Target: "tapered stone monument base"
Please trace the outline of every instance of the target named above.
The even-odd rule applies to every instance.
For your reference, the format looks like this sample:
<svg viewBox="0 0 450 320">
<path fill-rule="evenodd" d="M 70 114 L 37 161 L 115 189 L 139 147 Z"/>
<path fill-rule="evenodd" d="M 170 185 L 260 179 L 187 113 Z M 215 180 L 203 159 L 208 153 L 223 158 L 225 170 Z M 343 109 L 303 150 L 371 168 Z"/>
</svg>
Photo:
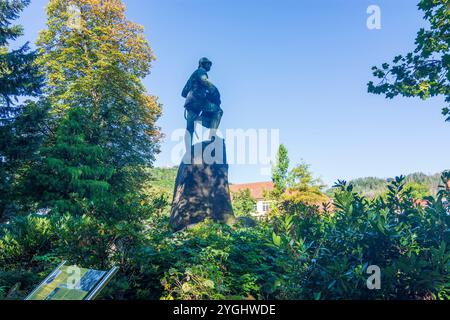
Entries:
<svg viewBox="0 0 450 320">
<path fill-rule="evenodd" d="M 191 148 L 191 152 L 185 155 L 179 167 L 175 185 L 174 196 L 171 209 L 171 216 L 170 220 L 171 226 L 175 231 L 178 231 L 198 223 L 208 218 L 212 220 L 229 224 L 235 221 L 231 201 L 228 182 L 228 165 L 226 159 L 226 150 L 224 140 L 217 138 L 213 142 L 208 141 L 197 144 Z"/>
</svg>

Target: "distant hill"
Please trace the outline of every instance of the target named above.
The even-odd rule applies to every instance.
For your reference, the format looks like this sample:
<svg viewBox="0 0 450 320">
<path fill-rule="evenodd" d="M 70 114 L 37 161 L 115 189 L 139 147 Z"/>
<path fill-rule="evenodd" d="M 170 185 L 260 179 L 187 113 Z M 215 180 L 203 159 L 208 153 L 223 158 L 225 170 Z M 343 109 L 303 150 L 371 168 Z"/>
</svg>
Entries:
<svg viewBox="0 0 450 320">
<path fill-rule="evenodd" d="M 364 178 L 360 178 L 349 181 L 354 187 L 354 190 L 363 195 L 367 197 L 372 198 L 379 196 L 386 190 L 386 185 L 394 178 L 388 178 L 384 179 L 375 177 L 366 177 Z M 429 175 L 422 173 L 414 173 L 406 176 L 406 183 L 411 184 L 419 185 L 429 190 L 430 195 L 436 195 L 438 188 L 441 183 L 441 175 L 440 173 Z M 327 193 L 333 191 L 330 188 Z"/>
</svg>

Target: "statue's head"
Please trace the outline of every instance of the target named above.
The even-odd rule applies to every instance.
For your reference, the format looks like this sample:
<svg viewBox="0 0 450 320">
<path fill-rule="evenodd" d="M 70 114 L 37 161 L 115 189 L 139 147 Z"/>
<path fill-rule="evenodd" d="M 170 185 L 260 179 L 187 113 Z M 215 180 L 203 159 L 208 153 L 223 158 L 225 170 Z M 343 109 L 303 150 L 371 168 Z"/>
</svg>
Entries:
<svg viewBox="0 0 450 320">
<path fill-rule="evenodd" d="M 212 63 L 208 58 L 204 57 L 200 59 L 199 63 L 199 67 L 201 67 L 205 69 L 206 71 L 210 71 L 212 64 Z"/>
</svg>

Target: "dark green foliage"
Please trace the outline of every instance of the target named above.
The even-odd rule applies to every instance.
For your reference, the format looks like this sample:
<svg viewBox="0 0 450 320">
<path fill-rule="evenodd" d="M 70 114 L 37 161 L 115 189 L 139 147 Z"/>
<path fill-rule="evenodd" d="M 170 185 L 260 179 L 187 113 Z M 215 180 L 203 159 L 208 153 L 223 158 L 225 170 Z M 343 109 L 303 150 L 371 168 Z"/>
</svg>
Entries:
<svg viewBox="0 0 450 320">
<path fill-rule="evenodd" d="M 38 74 L 38 69 L 33 63 L 35 59 L 35 52 L 30 52 L 27 44 L 16 50 L 9 50 L 8 47 L 11 41 L 15 40 L 23 34 L 22 26 L 12 25 L 12 21 L 17 19 L 21 11 L 29 4 L 29 0 L 23 0 L 11 1 L 1 0 L 0 3 L 0 104 L 0 113 L 1 125 L 14 119 L 20 111 L 20 107 L 14 106 L 14 102 L 17 102 L 17 98 L 23 96 L 33 96 L 39 93 L 42 79 Z"/>
<path fill-rule="evenodd" d="M 443 96 L 446 102 L 450 104 L 450 8 L 448 0 L 421 0 L 418 5 L 419 9 L 425 13 L 424 18 L 429 22 L 430 26 L 427 30 L 423 28 L 418 32 L 415 43 L 416 49 L 405 56 L 399 55 L 394 58 L 392 65 L 385 63 L 380 67 L 372 67 L 373 75 L 381 81 L 377 85 L 371 80 L 368 85 L 369 92 L 377 94 L 385 94 L 386 98 L 392 98 L 398 95 L 409 97 L 418 97 L 425 99 L 435 96 Z M 450 111 L 448 107 L 444 107 L 443 111 L 446 121 L 450 121 Z"/>
<path fill-rule="evenodd" d="M 276 163 L 272 169 L 272 180 L 274 184 L 274 188 L 273 193 L 274 197 L 280 196 L 286 191 L 288 179 L 289 169 L 289 162 L 288 151 L 285 146 L 281 144 L 278 150 Z"/>
<path fill-rule="evenodd" d="M 277 276 L 283 270 L 273 262 L 279 254 L 278 249 L 270 243 L 271 228 L 265 225 L 255 229 L 243 228 L 233 229 L 227 226 L 205 222 L 188 231 L 168 236 L 154 248 L 151 262 L 160 268 L 159 278 L 161 282 L 158 290 L 162 299 L 237 299 L 258 298 L 262 299 L 273 297 L 269 292 L 273 290 Z"/>
<path fill-rule="evenodd" d="M 442 189 L 436 198 L 429 197 L 427 207 L 418 206 L 402 176 L 389 183 L 386 197 L 370 200 L 359 195 L 345 182 L 338 183 L 334 201 L 334 213 L 318 212 L 316 208 L 297 204 L 288 207 L 289 211 L 253 228 L 232 227 L 206 222 L 186 231 L 173 234 L 168 226 L 168 217 L 150 215 L 155 209 L 154 203 L 141 208 L 137 202 L 133 208 L 147 212 L 146 220 L 111 224 L 94 216 L 86 215 L 75 218 L 69 215 L 17 217 L 11 225 L 2 228 L 0 240 L 0 285 L 7 291 L 17 282 L 21 282 L 19 293 L 25 294 L 61 257 L 70 257 L 74 263 L 105 268 L 114 263 L 121 267 L 120 272 L 101 297 L 108 299 L 373 299 L 448 299 L 450 278 L 449 270 L 450 254 L 449 243 L 450 209 L 448 201 L 450 197 L 449 175 L 447 171 L 443 174 Z M 366 285 L 367 269 L 371 264 L 381 267 L 381 290 L 369 290 Z M 101 254 L 107 248 L 113 248 L 106 257 Z"/>
<path fill-rule="evenodd" d="M 12 1 L 2 0 L 0 3 L 0 14 L 2 23 L 0 31 L 0 46 L 4 46 L 8 44 L 12 40 L 14 40 L 18 37 L 22 35 L 23 30 L 22 26 L 12 25 L 11 21 L 16 20 L 19 16 L 20 12 L 30 3 L 30 0 L 22 0 Z"/>
<path fill-rule="evenodd" d="M 22 35 L 22 26 L 12 25 L 12 21 L 18 18 L 19 14 L 29 2 L 28 0 L 10 1 L 0 0 L 0 7 L 0 195 L 0 223 L 15 211 L 12 204 L 14 196 L 14 187 L 20 168 L 22 168 L 32 160 L 45 132 L 42 126 L 42 122 L 46 114 L 46 106 L 38 106 L 31 102 L 19 103 L 19 98 L 29 96 L 35 96 L 40 93 L 42 79 L 34 62 L 35 58 L 35 52 L 31 52 L 26 44 L 16 50 L 9 50 L 9 45 L 11 41 L 15 40 Z"/>
<path fill-rule="evenodd" d="M 81 215 L 87 213 L 91 210 L 104 210 L 103 206 L 107 203 L 116 200 L 117 196 L 111 188 L 111 182 L 116 170 L 107 162 L 110 157 L 107 151 L 89 141 L 89 133 L 95 129 L 89 119 L 88 111 L 82 108 L 75 108 L 70 111 L 67 117 L 60 126 L 56 134 L 56 140 L 54 145 L 41 150 L 41 158 L 29 173 L 24 186 L 30 202 L 36 203 L 38 209 L 45 208 L 50 208 L 62 213 L 69 212 L 74 215 Z"/>
<path fill-rule="evenodd" d="M 13 123 L 32 126 L 33 116 L 38 117 L 37 111 L 49 116 L 32 129 L 40 133 L 39 148 L 33 149 L 33 158 L 27 161 L 21 160 L 14 177 L 14 196 L 4 202 L 15 207 L 15 213 L 6 224 L 0 226 L 0 287 L 16 285 L 2 275 L 14 273 L 19 278 L 31 273 L 36 277 L 29 281 L 20 281 L 17 291 L 20 297 L 60 260 L 104 270 L 116 264 L 126 273 L 129 262 L 144 245 L 146 222 L 152 214 L 160 212 L 167 203 L 159 199 L 154 200 L 144 197 L 140 187 L 147 177 L 145 168 L 152 165 L 159 146 L 160 135 L 156 123 L 161 111 L 156 98 L 147 94 L 140 80 L 148 73 L 152 58 L 151 51 L 140 27 L 126 20 L 123 6 L 111 6 L 107 3 L 93 1 L 94 5 L 103 7 L 85 11 L 92 23 L 88 25 L 90 37 L 82 37 L 96 53 L 77 57 L 70 55 L 79 49 L 79 41 L 66 41 L 66 37 L 80 37 L 78 32 L 67 32 L 50 23 L 64 13 L 55 9 L 57 4 L 68 5 L 63 1 L 50 1 L 48 8 L 50 29 L 42 33 L 37 63 L 46 76 L 45 95 L 23 112 L 23 116 Z M 26 136 L 14 128 L 14 139 L 1 144 L 17 157 L 22 156 L 15 148 L 31 153 L 21 146 L 22 139 L 35 137 Z M 113 17 L 120 23 L 109 22 L 101 29 L 95 24 L 106 20 L 92 16 L 103 14 Z M 114 31 L 134 32 L 132 42 L 120 32 Z M 60 41 L 66 50 L 61 50 L 52 41 Z M 73 62 L 82 63 L 83 73 Z M 58 78 L 58 83 L 52 82 L 53 77 Z M 110 37 L 110 41 L 104 41 L 105 36 Z M 45 47 L 46 41 L 53 43 Z"/>
<path fill-rule="evenodd" d="M 445 199 L 450 194 L 444 189 L 438 198 L 431 198 L 427 208 L 416 205 L 410 191 L 405 188 L 404 177 L 394 179 L 389 185 L 386 200 L 380 198 L 371 201 L 355 193 L 351 185 L 340 183 L 334 201 L 336 207 L 334 214 L 320 214 L 314 207 L 300 206 L 291 206 L 288 212 L 254 229 L 245 228 L 233 230 L 226 227 L 202 225 L 167 241 L 178 241 L 178 245 L 170 250 L 176 250 L 174 263 L 167 267 L 163 278 L 164 298 L 189 299 L 257 298 L 262 299 L 448 299 L 450 294 L 450 275 L 448 270 L 450 259 L 449 239 L 450 210 Z M 366 272 L 369 265 L 378 265 L 381 269 L 381 290 L 371 290 L 367 288 L 366 281 L 369 276 Z"/>
<path fill-rule="evenodd" d="M 306 275 L 308 280 L 298 287 L 298 298 L 306 296 L 312 298 L 316 296 L 326 299 L 426 299 L 431 298 L 438 299 L 449 298 L 450 290 L 449 285 L 450 275 L 448 270 L 450 255 L 448 245 L 450 238 L 448 227 L 450 222 L 449 209 L 441 197 L 434 199 L 430 198 L 429 206 L 425 208 L 416 205 L 409 191 L 404 189 L 404 179 L 400 177 L 391 182 L 388 186 L 387 200 L 379 199 L 370 201 L 354 192 L 352 186 L 342 182 L 335 186 L 340 190 L 335 196 L 336 213 L 318 224 L 313 224 L 316 233 L 323 232 L 321 239 L 310 243 L 309 255 L 316 260 L 313 269 Z M 381 290 L 368 290 L 365 283 L 368 276 L 365 272 L 369 265 L 378 265 L 381 269 Z M 291 237 L 295 240 L 304 235 L 302 229 L 283 235 L 288 241 Z"/>
</svg>

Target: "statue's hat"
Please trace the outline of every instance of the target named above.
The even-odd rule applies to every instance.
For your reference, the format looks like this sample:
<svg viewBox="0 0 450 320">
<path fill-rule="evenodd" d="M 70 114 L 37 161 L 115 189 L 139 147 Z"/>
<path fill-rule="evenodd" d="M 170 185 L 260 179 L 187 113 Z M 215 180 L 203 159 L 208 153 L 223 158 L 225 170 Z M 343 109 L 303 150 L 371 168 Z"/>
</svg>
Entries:
<svg viewBox="0 0 450 320">
<path fill-rule="evenodd" d="M 208 58 L 204 57 L 199 60 L 199 65 L 209 64 L 213 64 L 212 63 Z"/>
</svg>

